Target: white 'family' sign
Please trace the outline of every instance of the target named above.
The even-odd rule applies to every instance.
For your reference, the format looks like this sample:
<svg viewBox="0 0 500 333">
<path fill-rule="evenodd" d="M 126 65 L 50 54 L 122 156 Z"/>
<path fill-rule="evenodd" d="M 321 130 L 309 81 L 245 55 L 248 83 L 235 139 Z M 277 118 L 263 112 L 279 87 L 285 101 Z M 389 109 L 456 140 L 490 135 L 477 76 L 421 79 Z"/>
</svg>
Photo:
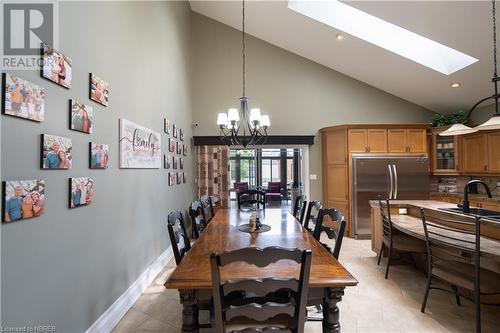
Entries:
<svg viewBox="0 0 500 333">
<path fill-rule="evenodd" d="M 120 168 L 161 168 L 161 138 L 159 133 L 124 119 L 120 119 L 119 147 L 120 151 Z"/>
</svg>

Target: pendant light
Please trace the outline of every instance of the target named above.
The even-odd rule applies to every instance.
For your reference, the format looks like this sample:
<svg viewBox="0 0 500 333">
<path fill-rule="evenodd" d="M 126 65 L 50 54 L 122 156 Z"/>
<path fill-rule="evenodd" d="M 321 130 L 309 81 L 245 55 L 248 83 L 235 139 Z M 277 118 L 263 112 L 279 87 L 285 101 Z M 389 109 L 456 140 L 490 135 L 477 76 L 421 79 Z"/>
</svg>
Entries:
<svg viewBox="0 0 500 333">
<path fill-rule="evenodd" d="M 495 0 L 492 0 L 492 12 L 493 34 L 493 51 L 494 69 L 492 81 L 494 85 L 494 95 L 482 99 L 472 106 L 467 116 L 467 120 L 469 120 L 472 113 L 479 105 L 488 100 L 493 99 L 495 107 L 495 112 L 489 120 L 482 124 L 473 128 L 460 124 L 455 124 L 445 131 L 438 135 L 442 136 L 462 135 L 476 132 L 482 130 L 495 130 L 500 129 L 500 116 L 498 100 L 500 96 L 498 92 L 498 82 L 500 79 L 498 76 L 497 67 L 497 56 L 496 33 L 496 15 Z"/>
<path fill-rule="evenodd" d="M 245 48 L 245 1 L 243 0 L 242 7 L 242 97 L 239 98 L 240 104 L 240 108 L 229 108 L 227 113 L 219 113 L 217 117 L 217 124 L 220 129 L 220 138 L 223 143 L 229 146 L 243 146 L 264 144 L 267 138 L 267 130 L 270 125 L 270 119 L 268 115 L 261 115 L 261 110 L 257 108 L 248 109 L 248 99 L 245 94 L 246 61 Z"/>
</svg>

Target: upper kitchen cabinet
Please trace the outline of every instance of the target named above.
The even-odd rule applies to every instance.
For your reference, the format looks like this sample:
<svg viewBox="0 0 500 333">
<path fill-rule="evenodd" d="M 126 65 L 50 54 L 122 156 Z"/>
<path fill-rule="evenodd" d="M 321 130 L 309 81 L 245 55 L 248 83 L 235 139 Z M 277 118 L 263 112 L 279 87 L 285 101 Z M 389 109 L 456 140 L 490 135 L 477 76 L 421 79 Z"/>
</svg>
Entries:
<svg viewBox="0 0 500 333">
<path fill-rule="evenodd" d="M 388 129 L 387 133 L 388 139 L 388 153 L 427 153 L 427 133 L 426 129 L 419 128 L 415 129 L 403 129 L 400 128 L 396 129 Z"/>
<path fill-rule="evenodd" d="M 432 159 L 431 163 L 432 173 L 436 175 L 458 175 L 459 171 L 459 141 L 457 136 L 440 136 L 438 135 L 449 127 L 440 127 L 438 128 L 432 128 L 431 131 L 432 138 L 431 139 L 431 152 Z"/>
<path fill-rule="evenodd" d="M 352 153 L 383 153 L 387 152 L 387 129 L 351 129 L 348 131 L 349 151 Z"/>
<path fill-rule="evenodd" d="M 460 160 L 461 168 L 461 173 L 474 175 L 489 174 L 500 174 L 500 131 L 491 132 L 481 132 L 463 136 L 460 138 L 461 152 Z"/>
</svg>

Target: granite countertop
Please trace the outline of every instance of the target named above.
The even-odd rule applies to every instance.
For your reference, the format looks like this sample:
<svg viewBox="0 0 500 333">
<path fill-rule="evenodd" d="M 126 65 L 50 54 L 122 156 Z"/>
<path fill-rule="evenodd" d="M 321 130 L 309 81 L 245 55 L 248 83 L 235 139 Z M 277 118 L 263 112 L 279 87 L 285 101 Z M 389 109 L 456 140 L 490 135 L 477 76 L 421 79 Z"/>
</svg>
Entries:
<svg viewBox="0 0 500 333">
<path fill-rule="evenodd" d="M 482 202 L 488 202 L 498 204 L 500 204 L 500 197 L 496 196 L 498 197 L 488 198 L 486 195 L 482 194 L 469 194 L 469 199 Z M 430 195 L 434 195 L 450 197 L 458 198 L 463 199 L 464 196 L 463 193 L 449 193 L 435 192 L 431 192 Z"/>
<path fill-rule="evenodd" d="M 472 216 L 459 212 L 450 212 L 441 210 L 440 208 L 456 208 L 458 205 L 441 201 L 433 200 L 390 200 L 390 205 L 393 207 L 405 207 L 412 206 L 426 209 L 435 210 L 445 214 L 465 216 Z M 500 228 L 500 222 L 496 220 L 483 217 L 481 221 Z M 378 200 L 370 200 L 369 202 L 372 207 L 378 207 Z"/>
</svg>

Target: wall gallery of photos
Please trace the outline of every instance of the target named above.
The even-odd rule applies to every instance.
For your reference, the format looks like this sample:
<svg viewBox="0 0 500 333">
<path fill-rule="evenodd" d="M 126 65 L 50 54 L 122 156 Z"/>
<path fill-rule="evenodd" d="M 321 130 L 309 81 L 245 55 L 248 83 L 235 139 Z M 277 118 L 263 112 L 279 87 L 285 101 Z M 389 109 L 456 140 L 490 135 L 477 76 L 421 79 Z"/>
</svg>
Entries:
<svg viewBox="0 0 500 333">
<path fill-rule="evenodd" d="M 119 119 L 119 169 L 161 169 L 161 134 L 125 119 Z M 45 89 L 42 87 L 9 73 L 2 73 L 2 114 L 37 122 L 43 122 L 45 118 L 44 102 L 46 97 Z M 40 216 L 44 213 L 46 183 L 42 178 L 31 180 L 11 180 L 2 182 L 2 197 L 3 203 L 2 222 L 13 222 Z M 163 154 L 163 168 L 174 170 L 168 173 L 168 186 L 187 183 L 187 176 L 184 171 L 184 159 L 188 153 L 184 130 L 179 128 L 165 117 L 163 127 L 168 137 L 168 154 Z M 73 162 L 73 147 L 71 138 L 42 133 L 40 137 L 40 169 L 71 169 Z M 72 62 L 70 58 L 43 42 L 41 46 L 42 65 L 40 72 L 41 77 L 67 89 L 71 89 L 72 77 Z M 89 135 L 93 133 L 95 119 L 93 106 L 71 98 L 68 102 L 69 110 L 69 129 Z M 94 180 L 90 177 L 73 177 L 68 179 L 68 205 L 70 209 L 89 205 L 93 202 Z M 89 169 L 109 169 L 109 145 L 101 142 L 89 142 L 88 147 L 89 154 L 88 161 Z M 109 84 L 93 73 L 89 73 L 89 99 L 101 106 L 109 107 Z"/>
</svg>

